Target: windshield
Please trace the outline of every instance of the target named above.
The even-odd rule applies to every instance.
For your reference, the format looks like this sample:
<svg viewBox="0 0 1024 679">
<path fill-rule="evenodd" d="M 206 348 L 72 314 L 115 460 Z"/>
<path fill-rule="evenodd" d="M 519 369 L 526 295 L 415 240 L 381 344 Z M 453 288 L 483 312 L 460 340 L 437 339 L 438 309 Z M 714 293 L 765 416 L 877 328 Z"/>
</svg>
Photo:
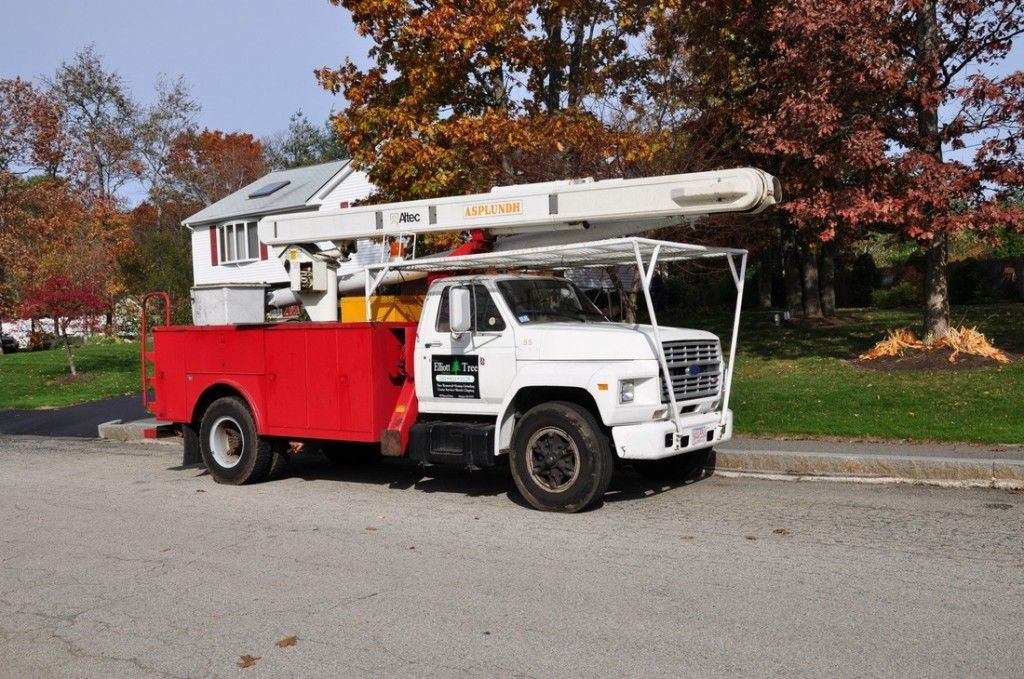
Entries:
<svg viewBox="0 0 1024 679">
<path fill-rule="evenodd" d="M 591 322 L 599 322 L 607 320 L 586 296 L 570 281 L 554 278 L 532 278 L 530 279 L 506 280 L 498 282 L 497 286 L 517 321 L 522 324 L 562 321 Z"/>
</svg>

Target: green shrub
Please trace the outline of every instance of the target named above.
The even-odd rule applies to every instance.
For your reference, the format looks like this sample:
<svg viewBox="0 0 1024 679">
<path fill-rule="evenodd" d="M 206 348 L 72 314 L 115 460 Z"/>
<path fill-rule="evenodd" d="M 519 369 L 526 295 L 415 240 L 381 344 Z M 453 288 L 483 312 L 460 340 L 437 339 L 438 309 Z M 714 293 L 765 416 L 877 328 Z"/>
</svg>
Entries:
<svg viewBox="0 0 1024 679">
<path fill-rule="evenodd" d="M 969 258 L 951 265 L 949 279 L 949 295 L 951 304 L 966 304 L 976 302 L 983 298 L 988 296 L 989 291 L 988 278 L 988 273 L 985 267 L 975 259 Z"/>
<path fill-rule="evenodd" d="M 115 336 L 101 335 L 93 335 L 87 339 L 87 344 L 91 346 L 103 346 L 127 344 L 135 344 L 134 340 L 132 340 Z"/>
<path fill-rule="evenodd" d="M 848 302 L 850 306 L 863 307 L 873 303 L 873 290 L 878 284 L 878 272 L 872 254 L 865 252 L 858 256 L 854 262 L 850 275 L 848 293 Z"/>
<path fill-rule="evenodd" d="M 27 348 L 31 351 L 49 350 L 54 343 L 54 335 L 44 331 L 34 331 L 30 334 Z"/>
<path fill-rule="evenodd" d="M 905 280 L 892 288 L 881 290 L 874 290 L 871 294 L 871 305 L 880 309 L 892 309 L 902 307 L 920 305 L 922 296 L 920 285 Z"/>
</svg>

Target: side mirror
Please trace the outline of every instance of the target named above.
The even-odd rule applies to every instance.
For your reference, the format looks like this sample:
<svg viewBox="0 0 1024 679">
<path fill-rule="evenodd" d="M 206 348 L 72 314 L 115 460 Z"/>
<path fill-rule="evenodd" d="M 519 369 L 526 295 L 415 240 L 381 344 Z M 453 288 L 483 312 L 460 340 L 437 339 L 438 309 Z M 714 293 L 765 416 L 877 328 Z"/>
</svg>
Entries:
<svg viewBox="0 0 1024 679">
<path fill-rule="evenodd" d="M 470 290 L 466 287 L 452 287 L 449 292 L 450 296 L 450 329 L 453 334 L 458 335 L 470 330 L 471 326 L 471 295 Z"/>
</svg>

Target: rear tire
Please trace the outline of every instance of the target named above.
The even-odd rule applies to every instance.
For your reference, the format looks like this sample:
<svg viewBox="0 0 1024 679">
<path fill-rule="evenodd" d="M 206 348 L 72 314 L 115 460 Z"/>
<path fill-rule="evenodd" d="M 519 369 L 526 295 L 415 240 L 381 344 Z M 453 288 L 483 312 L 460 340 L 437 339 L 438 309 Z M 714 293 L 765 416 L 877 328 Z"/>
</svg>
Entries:
<svg viewBox="0 0 1024 679">
<path fill-rule="evenodd" d="M 527 412 L 516 426 L 510 460 L 513 477 L 519 491 L 531 506 L 542 511 L 576 512 L 599 500 L 608 488 L 614 465 L 614 459 L 606 433 L 590 412 L 576 403 L 556 401 L 539 405 Z"/>
<path fill-rule="evenodd" d="M 270 472 L 274 454 L 271 443 L 257 435 L 254 420 L 248 406 L 238 397 L 223 397 L 213 402 L 204 414 L 200 429 L 200 448 L 205 466 L 217 483 L 239 485 L 263 481 Z"/>
<path fill-rule="evenodd" d="M 648 480 L 667 483 L 679 483 L 698 478 L 709 461 L 712 449 L 709 447 L 658 460 L 633 460 L 632 465 L 636 471 Z"/>
</svg>

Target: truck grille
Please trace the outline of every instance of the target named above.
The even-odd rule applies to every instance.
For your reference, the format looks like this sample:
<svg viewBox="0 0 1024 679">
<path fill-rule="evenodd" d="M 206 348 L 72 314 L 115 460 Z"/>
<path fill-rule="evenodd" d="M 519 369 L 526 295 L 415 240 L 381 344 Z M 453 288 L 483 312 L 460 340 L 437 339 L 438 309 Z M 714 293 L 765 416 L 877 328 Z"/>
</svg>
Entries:
<svg viewBox="0 0 1024 679">
<path fill-rule="evenodd" d="M 719 341 L 698 340 L 696 341 L 675 341 L 662 343 L 673 387 L 676 402 L 716 396 L 720 392 L 722 361 Z M 664 378 L 661 383 L 661 398 L 663 403 L 667 403 L 669 399 Z"/>
</svg>

